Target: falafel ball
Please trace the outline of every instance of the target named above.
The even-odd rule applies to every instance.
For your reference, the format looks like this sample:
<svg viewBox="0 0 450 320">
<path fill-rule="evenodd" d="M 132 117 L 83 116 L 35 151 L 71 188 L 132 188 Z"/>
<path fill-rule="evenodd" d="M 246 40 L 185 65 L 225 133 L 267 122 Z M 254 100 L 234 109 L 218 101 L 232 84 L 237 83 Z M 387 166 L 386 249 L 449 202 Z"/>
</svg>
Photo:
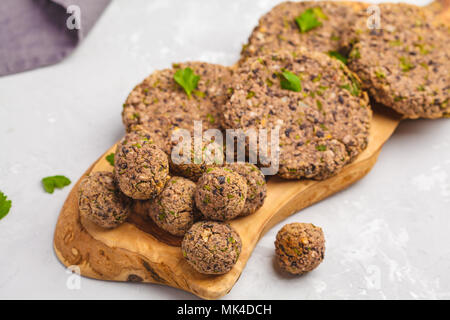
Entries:
<svg viewBox="0 0 450 320">
<path fill-rule="evenodd" d="M 167 155 L 160 149 L 149 139 L 149 135 L 144 133 L 144 131 L 129 132 L 118 144 L 115 155 L 115 176 L 118 182 L 119 187 L 124 194 L 134 199 L 141 200 L 145 200 L 154 198 L 162 191 L 169 176 L 169 165 Z"/>
<path fill-rule="evenodd" d="M 239 234 L 229 225 L 224 223 L 209 221 L 202 221 L 194 224 L 185 235 L 181 245 L 183 255 L 187 261 L 194 269 L 203 274 L 224 274 L 230 271 L 237 261 L 241 252 L 242 244 Z"/>
<path fill-rule="evenodd" d="M 196 207 L 202 212 L 206 219 L 222 221 L 230 220 L 237 217 L 243 211 L 247 195 L 247 183 L 239 174 L 234 172 L 228 168 L 209 168 L 198 181 L 196 190 L 195 199 Z"/>
<path fill-rule="evenodd" d="M 239 174 L 246 180 L 247 184 L 247 198 L 245 203 L 244 208 L 240 214 L 240 216 L 247 216 L 257 211 L 263 204 L 266 197 L 267 191 L 267 187 L 265 178 L 263 174 L 259 168 L 253 164 L 249 163 L 239 162 L 235 162 L 227 165 L 226 167 Z"/>
<path fill-rule="evenodd" d="M 153 201 L 149 211 L 150 218 L 161 228 L 175 236 L 183 236 L 193 224 L 195 219 L 194 211 L 196 211 L 194 198 L 196 186 L 195 183 L 187 179 L 180 177 L 172 177 L 167 183 L 160 195 Z"/>
<path fill-rule="evenodd" d="M 292 223 L 284 226 L 277 234 L 275 244 L 276 260 L 281 269 L 289 273 L 296 275 L 300 275 L 313 270 L 323 261 L 325 249 L 325 240 L 323 232 L 321 228 L 308 223 Z"/>
<path fill-rule="evenodd" d="M 200 150 L 196 151 L 192 145 L 190 149 L 190 155 L 184 155 L 182 147 L 177 153 L 175 147 L 169 157 L 170 168 L 172 172 L 196 182 L 197 182 L 204 172 L 213 167 L 221 167 L 223 163 L 224 152 L 222 146 L 216 142 L 208 142 L 202 141 L 202 146 Z"/>
<path fill-rule="evenodd" d="M 78 200 L 80 216 L 86 218 L 102 228 L 113 228 L 118 226 L 124 222 L 129 215 L 131 200 L 121 193 L 116 183 L 112 172 L 101 171 L 92 173 L 84 178 L 79 185 L 79 200 Z"/>
</svg>

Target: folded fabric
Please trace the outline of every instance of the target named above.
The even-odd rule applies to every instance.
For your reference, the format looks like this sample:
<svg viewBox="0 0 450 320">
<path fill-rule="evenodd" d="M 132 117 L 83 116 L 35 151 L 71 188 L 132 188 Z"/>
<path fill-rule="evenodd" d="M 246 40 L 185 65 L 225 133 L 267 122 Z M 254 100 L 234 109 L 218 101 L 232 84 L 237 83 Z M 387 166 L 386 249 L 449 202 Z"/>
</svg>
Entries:
<svg viewBox="0 0 450 320">
<path fill-rule="evenodd" d="M 0 0 L 0 76 L 21 72 L 56 63 L 68 56 L 88 33 L 105 8 L 111 0 Z"/>
</svg>

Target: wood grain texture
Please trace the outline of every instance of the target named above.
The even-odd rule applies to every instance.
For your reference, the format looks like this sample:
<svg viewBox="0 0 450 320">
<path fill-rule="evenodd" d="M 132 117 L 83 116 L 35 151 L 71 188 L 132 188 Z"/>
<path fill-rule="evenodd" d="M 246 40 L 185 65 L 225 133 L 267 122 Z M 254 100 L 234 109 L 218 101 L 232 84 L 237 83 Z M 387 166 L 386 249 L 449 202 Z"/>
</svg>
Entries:
<svg viewBox="0 0 450 320">
<path fill-rule="evenodd" d="M 253 215 L 231 221 L 231 225 L 239 232 L 243 242 L 243 248 L 239 260 L 231 271 L 225 275 L 217 276 L 199 274 L 186 263 L 179 248 L 180 238 L 171 236 L 161 230 L 145 217 L 145 208 L 142 203 L 137 203 L 129 220 L 121 226 L 112 230 L 104 230 L 89 222 L 80 220 L 78 209 L 78 181 L 70 193 L 61 211 L 54 234 L 54 250 L 60 261 L 66 266 L 78 265 L 83 276 L 105 280 L 157 283 L 183 289 L 208 300 L 219 298 L 228 293 L 238 279 L 259 239 L 274 225 L 294 213 L 342 190 L 366 175 L 374 165 L 383 145 L 392 134 L 400 121 L 398 116 L 382 108 L 375 108 L 368 148 L 351 164 L 345 167 L 339 174 L 324 181 L 305 180 L 301 181 L 287 181 L 272 177 L 268 183 L 268 193 L 264 206 Z M 428 6 L 437 13 L 441 21 L 448 22 L 449 12 L 449 0 L 441 0 Z M 114 146 L 95 162 L 85 173 L 101 170 L 113 170 L 104 156 L 115 150 Z"/>
</svg>

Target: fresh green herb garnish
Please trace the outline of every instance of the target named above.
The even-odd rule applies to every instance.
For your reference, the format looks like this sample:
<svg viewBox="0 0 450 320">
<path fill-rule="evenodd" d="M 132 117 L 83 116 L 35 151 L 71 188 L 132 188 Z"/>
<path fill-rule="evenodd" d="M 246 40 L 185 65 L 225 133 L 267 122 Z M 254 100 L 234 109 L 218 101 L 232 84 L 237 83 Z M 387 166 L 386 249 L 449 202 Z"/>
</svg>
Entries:
<svg viewBox="0 0 450 320">
<path fill-rule="evenodd" d="M 342 63 L 347 64 L 348 59 L 343 55 L 336 51 L 330 51 L 329 50 L 328 55 L 336 59 L 341 61 Z"/>
<path fill-rule="evenodd" d="M 182 87 L 190 99 L 192 91 L 197 88 L 198 82 L 200 78 L 200 76 L 194 74 L 193 70 L 191 68 L 187 67 L 187 68 L 177 70 L 174 76 L 174 80 Z"/>
<path fill-rule="evenodd" d="M 114 166 L 114 158 L 115 154 L 113 153 L 111 153 L 105 157 L 107 161 L 112 165 L 110 166 Z"/>
<path fill-rule="evenodd" d="M 52 176 L 46 177 L 42 179 L 42 183 L 45 191 L 48 193 L 52 194 L 53 193 L 55 188 L 60 189 L 61 189 L 70 184 L 72 182 L 67 177 L 60 175 L 55 175 L 57 176 Z"/>
<path fill-rule="evenodd" d="M 288 71 L 284 71 L 282 74 L 281 80 L 280 84 L 281 84 L 282 89 L 284 89 L 297 92 L 301 91 L 301 85 L 299 77 L 298 77 L 294 74 Z"/>
<path fill-rule="evenodd" d="M 328 19 L 328 18 L 323 12 L 320 7 L 316 7 L 314 8 L 310 8 L 305 11 L 296 18 L 295 17 L 295 22 L 296 22 L 301 32 L 304 33 L 318 27 L 322 25 L 322 22 L 319 21 L 319 19 L 323 19 L 324 20 Z"/>
<path fill-rule="evenodd" d="M 11 200 L 7 200 L 7 196 L 0 191 L 0 220 L 6 216 L 9 212 L 12 204 L 12 201 Z"/>
</svg>

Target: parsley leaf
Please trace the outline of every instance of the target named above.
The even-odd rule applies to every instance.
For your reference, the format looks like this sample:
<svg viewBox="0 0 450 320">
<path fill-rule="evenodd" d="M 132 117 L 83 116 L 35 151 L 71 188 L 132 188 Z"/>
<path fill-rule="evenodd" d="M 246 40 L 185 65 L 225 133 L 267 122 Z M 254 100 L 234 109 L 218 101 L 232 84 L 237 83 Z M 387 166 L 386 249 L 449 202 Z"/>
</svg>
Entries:
<svg viewBox="0 0 450 320">
<path fill-rule="evenodd" d="M 197 88 L 198 82 L 200 78 L 200 76 L 194 74 L 193 70 L 191 68 L 187 67 L 188 68 L 177 70 L 175 74 L 174 75 L 174 79 L 184 90 L 190 99 L 192 91 Z"/>
<path fill-rule="evenodd" d="M 329 18 L 323 13 L 323 12 L 320 7 L 316 7 L 314 8 L 310 8 L 305 11 L 299 16 L 295 18 L 295 22 L 296 22 L 301 32 L 303 33 L 318 27 L 322 25 L 322 22 L 319 21 L 319 19 L 323 19 L 325 20 Z"/>
<path fill-rule="evenodd" d="M 12 201 L 11 200 L 7 200 L 7 196 L 5 195 L 0 191 L 0 220 L 6 216 L 9 212 L 12 204 Z"/>
<path fill-rule="evenodd" d="M 348 59 L 343 55 L 336 51 L 329 51 L 328 54 L 329 56 L 341 61 L 342 63 L 347 64 Z"/>
<path fill-rule="evenodd" d="M 57 176 L 52 176 L 46 177 L 42 179 L 42 183 L 45 191 L 48 193 L 52 194 L 53 193 L 55 188 L 61 189 L 70 184 L 72 182 L 67 177 L 59 175 L 55 175 Z"/>
<path fill-rule="evenodd" d="M 113 153 L 111 153 L 105 157 L 107 161 L 112 165 L 110 166 L 114 166 L 114 158 L 115 154 Z"/>
<path fill-rule="evenodd" d="M 280 82 L 282 89 L 284 89 L 297 92 L 301 91 L 301 85 L 299 77 L 298 77 L 294 74 L 288 71 L 284 71 L 281 75 L 281 82 Z"/>
</svg>

